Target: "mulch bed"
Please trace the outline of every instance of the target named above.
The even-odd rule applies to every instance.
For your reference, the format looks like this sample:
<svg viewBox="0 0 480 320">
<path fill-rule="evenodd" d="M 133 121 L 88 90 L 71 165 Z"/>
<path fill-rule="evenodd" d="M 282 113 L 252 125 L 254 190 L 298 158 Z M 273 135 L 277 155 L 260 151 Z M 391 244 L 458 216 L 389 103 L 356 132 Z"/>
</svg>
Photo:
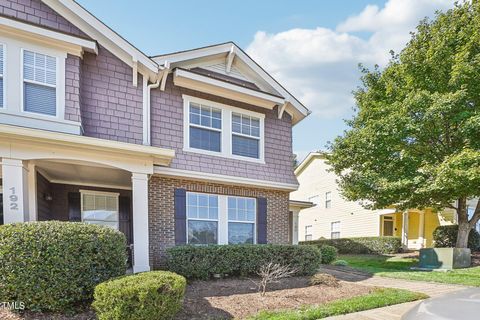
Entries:
<svg viewBox="0 0 480 320">
<path fill-rule="evenodd" d="M 177 316 L 175 320 L 216 319 L 241 319 L 254 315 L 262 310 L 274 310 L 298 308 L 307 305 L 318 305 L 333 300 L 367 294 L 374 288 L 341 281 L 339 287 L 328 287 L 324 285 L 310 286 L 308 277 L 294 277 L 285 279 L 278 283 L 271 284 L 268 291 L 264 297 L 259 294 L 256 286 L 251 279 L 223 279 L 207 281 L 194 281 L 189 283 L 182 309 Z M 81 313 L 72 315 L 45 314 L 28 312 L 20 314 L 0 309 L 0 320 L 96 320 L 95 314 L 92 310 L 88 309 Z"/>
<path fill-rule="evenodd" d="M 211 281 L 194 281 L 188 286 L 182 311 L 177 315 L 176 320 L 213 319 L 242 319 L 254 315 L 262 310 L 274 310 L 298 308 L 307 305 L 318 305 L 333 300 L 367 294 L 373 290 L 373 288 L 345 282 L 341 282 L 339 287 L 328 287 L 323 285 L 315 286 L 309 286 L 309 277 L 295 277 L 283 279 L 281 283 L 271 284 L 269 290 L 264 297 L 259 294 L 254 283 L 248 279 L 226 279 Z"/>
</svg>

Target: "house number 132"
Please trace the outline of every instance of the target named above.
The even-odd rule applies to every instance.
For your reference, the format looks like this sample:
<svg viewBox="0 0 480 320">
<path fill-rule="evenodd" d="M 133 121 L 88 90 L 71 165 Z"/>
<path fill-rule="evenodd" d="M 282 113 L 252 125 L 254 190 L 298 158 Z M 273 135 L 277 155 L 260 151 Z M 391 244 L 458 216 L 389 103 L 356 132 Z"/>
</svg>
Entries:
<svg viewBox="0 0 480 320">
<path fill-rule="evenodd" d="M 16 194 L 15 186 L 8 189 L 12 192 L 11 193 L 9 196 L 10 204 L 10 210 L 18 210 L 18 197 Z"/>
</svg>

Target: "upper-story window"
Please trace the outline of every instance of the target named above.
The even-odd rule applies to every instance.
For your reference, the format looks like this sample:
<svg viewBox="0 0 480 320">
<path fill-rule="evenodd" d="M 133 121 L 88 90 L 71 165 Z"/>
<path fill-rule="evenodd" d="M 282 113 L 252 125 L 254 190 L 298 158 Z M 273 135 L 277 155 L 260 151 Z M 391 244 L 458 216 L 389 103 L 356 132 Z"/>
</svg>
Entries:
<svg viewBox="0 0 480 320">
<path fill-rule="evenodd" d="M 331 197 L 331 193 L 330 191 L 325 193 L 325 208 L 331 208 L 331 201 L 332 203 Z"/>
<path fill-rule="evenodd" d="M 250 111 L 194 97 L 184 95 L 184 150 L 186 151 L 263 163 L 264 161 L 264 121 L 265 115 L 260 113 Z"/>
<path fill-rule="evenodd" d="M 56 82 L 57 72 L 57 65 L 56 58 L 51 56 L 27 50 L 23 50 L 23 111 L 52 116 L 57 116 Z"/>
</svg>

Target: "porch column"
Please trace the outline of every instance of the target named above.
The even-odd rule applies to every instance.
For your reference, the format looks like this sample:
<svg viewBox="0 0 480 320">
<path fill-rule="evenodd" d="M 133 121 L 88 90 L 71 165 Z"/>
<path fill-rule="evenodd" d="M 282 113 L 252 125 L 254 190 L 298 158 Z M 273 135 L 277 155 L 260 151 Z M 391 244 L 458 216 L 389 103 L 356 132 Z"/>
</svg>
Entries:
<svg viewBox="0 0 480 320">
<path fill-rule="evenodd" d="M 293 212 L 292 210 L 292 244 L 297 245 L 298 245 L 298 228 L 299 212 L 298 210 L 294 210 Z"/>
<path fill-rule="evenodd" d="M 37 180 L 36 167 L 34 163 L 30 161 L 28 164 L 28 188 L 29 192 L 28 196 L 29 200 L 29 221 L 38 221 L 37 200 Z"/>
<path fill-rule="evenodd" d="M 17 159 L 2 158 L 2 172 L 3 194 L 3 202 L 4 222 L 5 224 L 23 222 L 28 221 L 29 215 L 28 181 L 28 170 L 24 161 Z"/>
<path fill-rule="evenodd" d="M 408 211 L 402 213 L 402 244 L 404 249 L 407 250 L 408 248 L 408 229 L 409 219 L 409 215 Z"/>
<path fill-rule="evenodd" d="M 418 237 L 419 247 L 420 249 L 424 247 L 424 236 L 425 218 L 425 214 L 422 210 L 422 212 L 419 212 L 419 224 Z"/>
<path fill-rule="evenodd" d="M 148 175 L 141 173 L 132 173 L 132 193 L 133 215 L 133 272 L 135 273 L 147 271 L 150 271 L 149 258 L 149 238 L 148 215 Z"/>
</svg>

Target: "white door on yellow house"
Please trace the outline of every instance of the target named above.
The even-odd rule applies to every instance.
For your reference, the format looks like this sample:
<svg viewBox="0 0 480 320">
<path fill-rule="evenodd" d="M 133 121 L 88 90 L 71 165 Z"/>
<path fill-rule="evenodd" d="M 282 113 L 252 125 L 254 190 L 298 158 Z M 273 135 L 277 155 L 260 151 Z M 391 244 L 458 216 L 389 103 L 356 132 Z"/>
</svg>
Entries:
<svg viewBox="0 0 480 320">
<path fill-rule="evenodd" d="M 394 217 L 390 216 L 383 216 L 383 224 L 382 228 L 383 232 L 382 235 L 385 236 L 393 236 L 394 234 Z"/>
</svg>

